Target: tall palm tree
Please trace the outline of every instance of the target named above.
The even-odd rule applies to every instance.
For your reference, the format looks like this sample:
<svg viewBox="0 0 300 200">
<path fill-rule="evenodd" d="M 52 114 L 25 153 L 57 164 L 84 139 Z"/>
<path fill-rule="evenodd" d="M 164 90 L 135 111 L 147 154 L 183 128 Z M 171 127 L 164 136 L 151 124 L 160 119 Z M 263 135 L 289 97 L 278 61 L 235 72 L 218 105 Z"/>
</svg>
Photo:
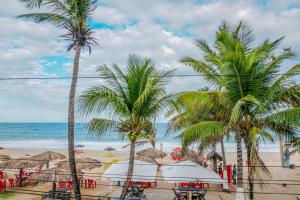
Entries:
<svg viewBox="0 0 300 200">
<path fill-rule="evenodd" d="M 79 98 L 79 102 L 82 113 L 90 116 L 94 114 L 98 115 L 89 122 L 89 131 L 100 136 L 111 131 L 117 132 L 123 138 L 130 140 L 130 153 L 128 173 L 121 195 L 121 199 L 124 199 L 132 176 L 134 163 L 136 141 L 140 138 L 146 138 L 153 133 L 153 123 L 158 115 L 168 110 L 173 106 L 172 99 L 172 95 L 167 95 L 165 91 L 165 86 L 168 80 L 168 77 L 172 71 L 161 72 L 156 69 L 152 59 L 143 59 L 137 56 L 130 55 L 126 71 L 122 71 L 118 65 L 113 64 L 111 70 L 106 64 L 97 69 L 101 76 L 105 78 L 105 84 L 91 88 L 84 92 Z M 101 114 L 106 114 L 108 119 L 102 118 Z"/>
<path fill-rule="evenodd" d="M 184 57 L 180 60 L 182 63 L 191 67 L 198 73 L 204 75 L 204 79 L 220 90 L 223 90 L 222 81 L 223 76 L 221 71 L 226 61 L 225 53 L 229 51 L 234 51 L 236 45 L 238 41 L 242 44 L 246 51 L 250 48 L 249 46 L 254 38 L 252 31 L 245 23 L 241 21 L 237 25 L 233 27 L 224 22 L 219 27 L 216 33 L 216 38 L 214 44 L 214 48 L 210 47 L 208 43 L 204 40 L 200 39 L 196 40 L 196 44 L 203 54 L 203 59 L 199 60 L 188 56 Z M 237 152 L 237 186 L 239 191 L 243 191 L 243 171 L 242 142 L 242 138 L 238 132 L 236 132 Z M 224 36 L 224 32 L 232 36 L 234 42 L 230 43 L 221 43 Z M 224 174 L 226 178 L 227 169 L 225 165 L 223 165 Z M 225 146 L 221 142 L 222 147 Z"/>
<path fill-rule="evenodd" d="M 300 70 L 300 65 L 292 66 L 284 75 L 279 75 L 281 62 L 295 55 L 291 52 L 283 53 L 279 55 L 274 59 L 270 59 L 276 49 L 283 38 L 280 38 L 274 41 L 265 40 L 263 43 L 256 47 L 250 48 L 245 47 L 242 42 L 238 40 L 225 30 L 221 34 L 218 40 L 221 47 L 226 45 L 231 46 L 235 46 L 235 50 L 231 51 L 223 52 L 226 59 L 226 64 L 222 67 L 221 71 L 223 75 L 222 81 L 222 85 L 225 91 L 225 99 L 234 106 L 231 115 L 229 124 L 233 128 L 237 130 L 245 142 L 247 150 L 248 176 L 249 198 L 254 199 L 254 186 L 253 181 L 255 176 L 259 178 L 259 170 L 263 170 L 268 173 L 268 170 L 259 156 L 258 148 L 261 138 L 273 141 L 272 133 L 283 135 L 295 138 L 295 131 L 299 126 L 300 108 L 289 105 L 285 98 L 281 99 L 284 104 L 278 104 L 278 100 L 276 96 L 293 85 L 292 78 L 296 76 Z"/>
<path fill-rule="evenodd" d="M 207 80 L 222 90 L 225 98 L 232 111 L 229 122 L 225 128 L 223 124 L 206 124 L 199 127 L 198 134 L 209 128 L 211 133 L 218 133 L 225 129 L 235 132 L 237 141 L 237 164 L 238 168 L 237 195 L 237 199 L 243 199 L 243 166 L 241 141 L 243 138 L 247 148 L 248 170 L 248 179 L 250 191 L 250 198 L 253 198 L 253 175 L 259 176 L 258 169 L 252 166 L 256 164 L 261 166 L 267 173 L 268 171 L 260 158 L 258 153 L 259 141 L 261 138 L 272 139 L 270 132 L 279 134 L 293 135 L 297 126 L 295 120 L 298 115 L 298 109 L 289 109 L 298 106 L 295 102 L 299 101 L 299 96 L 293 95 L 293 89 L 299 85 L 287 83 L 299 72 L 299 64 L 293 67 L 281 76 L 277 75 L 282 61 L 293 56 L 293 52 L 287 52 L 279 55 L 274 58 L 274 50 L 283 38 L 271 42 L 267 40 L 257 47 L 251 47 L 254 37 L 251 29 L 242 22 L 235 27 L 231 27 L 225 23 L 220 26 L 217 32 L 214 48 L 210 47 L 205 41 L 199 40 L 198 45 L 204 53 L 203 60 L 198 60 L 188 57 L 183 58 L 182 62 L 191 66 L 198 72 L 205 75 Z M 285 121 L 282 117 L 286 116 Z"/>
<path fill-rule="evenodd" d="M 33 0 L 19 0 L 22 2 L 26 3 L 29 8 L 39 7 L 43 9 L 42 12 L 25 14 L 18 16 L 21 17 L 30 19 L 37 23 L 48 22 L 66 31 L 66 34 L 62 35 L 62 36 L 68 43 L 67 51 L 75 50 L 75 55 L 74 60 L 71 86 L 69 96 L 68 123 L 68 147 L 70 167 L 74 184 L 74 191 L 77 200 L 81 199 L 80 192 L 80 188 L 78 183 L 74 150 L 74 107 L 78 74 L 79 68 L 80 54 L 82 49 L 87 48 L 91 54 L 91 47 L 97 44 L 95 38 L 93 38 L 93 32 L 87 22 L 96 7 L 97 0 Z"/>
</svg>

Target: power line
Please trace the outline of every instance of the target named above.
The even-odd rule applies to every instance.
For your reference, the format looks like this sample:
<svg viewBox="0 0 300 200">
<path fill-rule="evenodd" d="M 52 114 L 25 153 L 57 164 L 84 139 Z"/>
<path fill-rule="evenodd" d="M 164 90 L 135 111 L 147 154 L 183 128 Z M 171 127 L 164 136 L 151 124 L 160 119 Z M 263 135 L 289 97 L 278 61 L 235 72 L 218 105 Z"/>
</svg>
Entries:
<svg viewBox="0 0 300 200">
<path fill-rule="evenodd" d="M 66 80 L 74 78 L 71 76 L 63 76 L 61 77 L 0 77 L 0 81 L 13 80 Z M 195 74 L 177 74 L 175 75 L 168 75 L 164 77 L 168 77 L 171 78 L 190 77 L 213 77 L 232 76 L 248 76 L 252 74 L 225 74 L 213 75 Z M 118 77 L 100 76 L 79 76 L 76 78 L 81 79 L 107 79 L 116 78 L 120 78 L 122 77 Z M 278 73 L 274 75 L 276 76 L 285 75 L 300 75 L 300 73 L 287 74 L 283 73 Z M 162 77 L 160 76 L 149 76 L 152 77 Z"/>
</svg>

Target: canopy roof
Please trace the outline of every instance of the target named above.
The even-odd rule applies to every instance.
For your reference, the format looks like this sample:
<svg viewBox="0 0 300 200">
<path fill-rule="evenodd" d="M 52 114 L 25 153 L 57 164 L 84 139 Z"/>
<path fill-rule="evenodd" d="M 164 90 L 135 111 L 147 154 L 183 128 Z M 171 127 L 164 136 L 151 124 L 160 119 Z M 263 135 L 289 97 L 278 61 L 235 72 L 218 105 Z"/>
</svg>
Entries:
<svg viewBox="0 0 300 200">
<path fill-rule="evenodd" d="M 215 172 L 211 171 L 204 167 L 190 161 L 182 161 L 184 162 L 177 163 L 170 165 L 161 167 L 161 171 L 165 181 L 173 183 L 180 182 L 202 182 L 209 183 L 220 184 L 224 182 Z"/>
<path fill-rule="evenodd" d="M 116 149 L 112 147 L 108 147 L 103 150 L 110 151 L 115 151 Z"/>
<path fill-rule="evenodd" d="M 157 165 L 155 164 L 142 161 L 138 160 L 135 160 L 134 163 L 132 181 L 137 181 L 154 182 L 156 178 L 157 169 Z M 113 163 L 104 173 L 102 177 L 102 180 L 111 181 L 125 181 L 127 176 L 129 162 L 127 159 L 126 161 L 122 161 L 117 163 Z"/>
</svg>

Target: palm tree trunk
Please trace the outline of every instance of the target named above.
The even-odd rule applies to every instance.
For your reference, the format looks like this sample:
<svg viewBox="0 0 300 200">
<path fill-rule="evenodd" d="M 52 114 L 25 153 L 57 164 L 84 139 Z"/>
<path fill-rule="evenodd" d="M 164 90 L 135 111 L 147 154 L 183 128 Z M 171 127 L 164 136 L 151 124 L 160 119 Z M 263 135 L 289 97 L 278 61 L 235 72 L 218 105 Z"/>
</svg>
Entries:
<svg viewBox="0 0 300 200">
<path fill-rule="evenodd" d="M 122 200 L 124 200 L 127 193 L 128 188 L 130 184 L 132 177 L 134 164 L 135 150 L 135 141 L 131 141 L 130 148 L 130 152 L 129 163 L 127 177 L 123 187 L 122 192 L 120 198 Z"/>
<path fill-rule="evenodd" d="M 249 192 L 248 195 L 250 200 L 253 200 L 254 199 L 253 186 L 254 188 L 253 180 L 252 165 L 251 159 L 250 144 L 247 144 L 247 153 L 248 169 L 248 188 Z"/>
<path fill-rule="evenodd" d="M 81 200 L 81 197 L 79 183 L 77 177 L 77 173 L 75 160 L 74 143 L 74 114 L 75 100 L 77 81 L 79 66 L 80 54 L 81 48 L 79 44 L 77 44 L 75 48 L 75 54 L 72 79 L 71 87 L 69 95 L 69 102 L 68 123 L 68 145 L 69 161 L 70 169 L 72 176 L 72 178 L 74 185 L 75 200 Z"/>
<path fill-rule="evenodd" d="M 214 156 L 213 161 L 213 169 L 215 173 L 218 173 L 217 162 L 216 158 Z M 216 144 L 215 142 L 212 146 L 213 150 L 211 151 L 216 152 Z"/>
<path fill-rule="evenodd" d="M 284 139 L 282 135 L 279 135 L 280 150 L 280 155 L 281 167 L 285 167 L 284 152 Z"/>
<path fill-rule="evenodd" d="M 223 181 L 224 179 L 223 190 L 225 191 L 229 191 L 228 181 L 227 166 L 226 157 L 224 143 L 223 138 L 221 141 L 221 148 L 223 160 Z"/>
<path fill-rule="evenodd" d="M 236 133 L 237 149 L 237 187 L 236 200 L 244 200 L 244 196 L 243 181 L 243 163 L 242 148 L 241 139 L 242 141 L 241 135 L 240 133 Z"/>
</svg>

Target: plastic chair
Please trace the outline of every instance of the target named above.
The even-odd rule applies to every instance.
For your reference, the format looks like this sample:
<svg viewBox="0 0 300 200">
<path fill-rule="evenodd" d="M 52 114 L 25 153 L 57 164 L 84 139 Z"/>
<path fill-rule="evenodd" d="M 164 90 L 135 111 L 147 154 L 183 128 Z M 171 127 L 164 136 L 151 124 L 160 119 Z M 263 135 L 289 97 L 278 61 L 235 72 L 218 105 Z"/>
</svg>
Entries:
<svg viewBox="0 0 300 200">
<path fill-rule="evenodd" d="M 195 184 L 195 188 L 204 188 L 204 184 L 200 182 L 196 182 Z"/>
<path fill-rule="evenodd" d="M 15 185 L 18 179 L 14 180 L 15 179 L 9 179 L 8 182 L 9 180 L 10 188 L 13 188 Z"/>
<path fill-rule="evenodd" d="M 7 190 L 6 189 L 6 179 L 0 179 L 0 192 Z"/>
<path fill-rule="evenodd" d="M 66 182 L 62 182 L 60 180 L 58 183 L 58 188 L 62 189 L 66 189 Z"/>
<path fill-rule="evenodd" d="M 73 181 L 68 181 L 67 184 L 67 188 L 69 189 L 73 189 L 74 186 Z"/>
<path fill-rule="evenodd" d="M 96 181 L 91 179 L 89 179 L 87 180 L 88 186 L 88 188 L 96 188 Z"/>
</svg>

